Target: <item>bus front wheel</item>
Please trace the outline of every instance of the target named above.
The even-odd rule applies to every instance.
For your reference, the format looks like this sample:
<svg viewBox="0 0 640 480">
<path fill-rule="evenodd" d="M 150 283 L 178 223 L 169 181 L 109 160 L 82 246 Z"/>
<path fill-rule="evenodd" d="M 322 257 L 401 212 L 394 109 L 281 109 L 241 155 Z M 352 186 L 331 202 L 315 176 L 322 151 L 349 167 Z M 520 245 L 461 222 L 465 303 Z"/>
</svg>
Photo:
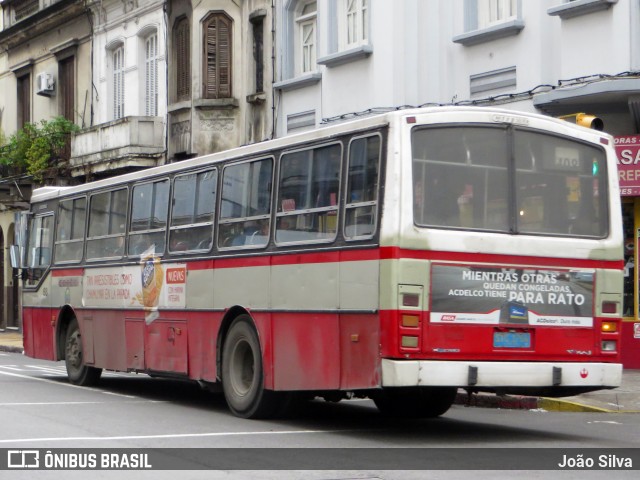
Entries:
<svg viewBox="0 0 640 480">
<path fill-rule="evenodd" d="M 235 319 L 230 328 L 223 346 L 222 357 L 222 379 L 223 391 L 230 410 L 237 416 L 243 418 L 266 418 L 274 415 L 278 406 L 276 392 L 271 391 L 264 388 L 263 364 L 259 339 L 251 318 L 247 315 L 242 315 Z"/>
<path fill-rule="evenodd" d="M 95 385 L 99 380 L 103 369 L 88 366 L 84 363 L 83 354 L 82 338 L 77 320 L 75 318 L 68 324 L 65 346 L 65 361 L 67 373 L 70 383 L 75 385 L 86 386 Z"/>
<path fill-rule="evenodd" d="M 444 414 L 451 407 L 455 400 L 457 392 L 457 388 L 453 387 L 410 387 L 404 388 L 385 388 L 376 394 L 373 399 L 380 412 L 387 416 L 417 418 L 433 418 Z"/>
</svg>

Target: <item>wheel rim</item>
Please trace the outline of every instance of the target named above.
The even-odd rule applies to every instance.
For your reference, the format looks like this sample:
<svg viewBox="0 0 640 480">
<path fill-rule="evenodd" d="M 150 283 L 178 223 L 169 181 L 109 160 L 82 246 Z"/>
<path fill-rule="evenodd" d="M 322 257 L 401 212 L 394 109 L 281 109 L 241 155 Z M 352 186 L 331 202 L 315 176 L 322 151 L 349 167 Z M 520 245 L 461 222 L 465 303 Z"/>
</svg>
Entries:
<svg viewBox="0 0 640 480">
<path fill-rule="evenodd" d="M 67 344 L 66 357 L 68 365 L 76 369 L 80 367 L 82 363 L 82 357 L 81 338 L 79 332 L 77 330 L 70 335 Z"/>
<path fill-rule="evenodd" d="M 234 346 L 231 357 L 230 370 L 230 380 L 234 393 L 239 396 L 246 396 L 252 388 L 255 380 L 255 360 L 252 348 L 247 341 L 240 339 Z"/>
</svg>

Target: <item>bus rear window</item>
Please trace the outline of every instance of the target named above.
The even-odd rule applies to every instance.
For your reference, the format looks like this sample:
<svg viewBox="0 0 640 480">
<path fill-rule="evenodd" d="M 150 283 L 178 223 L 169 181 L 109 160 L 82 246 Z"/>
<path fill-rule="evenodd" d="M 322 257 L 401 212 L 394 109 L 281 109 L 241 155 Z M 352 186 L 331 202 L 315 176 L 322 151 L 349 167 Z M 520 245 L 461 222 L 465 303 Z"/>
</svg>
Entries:
<svg viewBox="0 0 640 480">
<path fill-rule="evenodd" d="M 603 238 L 607 233 L 606 196 L 606 159 L 604 151 L 600 148 L 570 139 L 522 129 L 475 126 L 463 127 L 416 128 L 412 133 L 414 221 L 418 226 L 471 229 L 513 233 Z"/>
</svg>

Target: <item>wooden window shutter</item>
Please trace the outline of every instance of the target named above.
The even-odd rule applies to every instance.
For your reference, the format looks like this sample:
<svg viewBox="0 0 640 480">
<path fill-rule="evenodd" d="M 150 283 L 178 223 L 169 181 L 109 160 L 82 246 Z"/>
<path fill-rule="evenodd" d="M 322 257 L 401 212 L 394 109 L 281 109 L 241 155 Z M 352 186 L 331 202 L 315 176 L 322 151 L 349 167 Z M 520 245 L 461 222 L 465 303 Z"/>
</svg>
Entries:
<svg viewBox="0 0 640 480">
<path fill-rule="evenodd" d="M 219 86 L 218 90 L 219 96 L 223 98 L 231 96 L 231 21 L 227 18 L 221 16 L 219 23 L 219 46 L 218 48 Z"/>
<path fill-rule="evenodd" d="M 178 21 L 174 28 L 174 37 L 176 57 L 176 92 L 177 100 L 186 100 L 190 98 L 191 94 L 191 81 L 190 70 L 191 66 L 190 59 L 190 31 L 187 17 Z"/>
<path fill-rule="evenodd" d="M 226 98 L 231 97 L 231 53 L 232 43 L 231 39 L 232 29 L 232 20 L 223 14 L 213 14 L 207 20 L 204 25 L 204 44 L 205 52 L 204 79 L 203 92 L 205 98 Z"/>
</svg>

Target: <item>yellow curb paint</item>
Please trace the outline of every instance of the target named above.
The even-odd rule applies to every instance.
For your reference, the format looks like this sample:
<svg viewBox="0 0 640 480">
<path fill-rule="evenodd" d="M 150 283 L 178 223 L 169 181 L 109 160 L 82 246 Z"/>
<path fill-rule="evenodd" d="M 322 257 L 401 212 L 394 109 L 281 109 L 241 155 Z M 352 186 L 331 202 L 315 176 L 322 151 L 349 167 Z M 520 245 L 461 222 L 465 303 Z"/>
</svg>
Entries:
<svg viewBox="0 0 640 480">
<path fill-rule="evenodd" d="M 585 412 L 608 413 L 622 413 L 622 411 L 608 409 L 586 405 L 559 399 L 542 397 L 538 401 L 538 407 L 549 411 L 572 412 Z"/>
</svg>

